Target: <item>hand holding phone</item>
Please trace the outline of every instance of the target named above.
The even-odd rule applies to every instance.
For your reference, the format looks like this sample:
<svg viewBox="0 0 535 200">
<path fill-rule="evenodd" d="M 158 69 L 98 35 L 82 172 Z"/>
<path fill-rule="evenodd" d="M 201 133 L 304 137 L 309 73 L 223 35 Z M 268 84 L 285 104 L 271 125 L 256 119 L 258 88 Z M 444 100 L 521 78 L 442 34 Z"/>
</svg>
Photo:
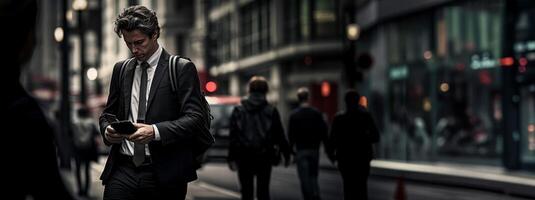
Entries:
<svg viewBox="0 0 535 200">
<path fill-rule="evenodd" d="M 124 121 L 117 121 L 113 122 L 110 124 L 112 127 L 117 133 L 130 135 L 137 131 L 137 129 L 133 124 L 133 123 L 127 120 L 122 120 Z"/>
</svg>

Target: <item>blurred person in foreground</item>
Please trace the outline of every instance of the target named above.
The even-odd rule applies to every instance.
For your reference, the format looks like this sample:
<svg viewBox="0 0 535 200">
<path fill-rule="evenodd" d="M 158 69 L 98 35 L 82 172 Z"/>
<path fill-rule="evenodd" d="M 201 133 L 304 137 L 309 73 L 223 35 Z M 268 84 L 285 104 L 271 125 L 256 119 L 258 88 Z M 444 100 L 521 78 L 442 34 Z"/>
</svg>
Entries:
<svg viewBox="0 0 535 200">
<path fill-rule="evenodd" d="M 5 175 L 2 180 L 9 185 L 3 194 L 6 198 L 15 199 L 73 199 L 64 184 L 58 168 L 56 152 L 54 145 L 54 133 L 37 101 L 26 92 L 19 80 L 22 68 L 30 59 L 35 45 L 35 28 L 37 16 L 37 0 L 5 0 L 0 2 L 0 18 L 4 19 L 2 25 L 7 29 L 0 31 L 0 35 L 4 40 L 2 46 L 5 50 L 1 55 L 4 70 L 2 80 L 6 82 L 3 100 L 7 105 L 5 111 L 1 113 L 5 116 L 3 124 L 10 126 L 12 131 L 4 131 L 2 150 L 4 156 L 2 169 Z M 16 144 L 14 146 L 8 144 Z"/>
<path fill-rule="evenodd" d="M 229 167 L 232 171 L 237 170 L 241 193 L 241 200 L 254 200 L 254 181 L 256 176 L 256 196 L 258 200 L 270 200 L 269 186 L 271 175 L 272 165 L 278 165 L 281 161 L 281 153 L 285 159 L 285 166 L 289 165 L 291 152 L 283 129 L 281 119 L 278 110 L 267 102 L 266 97 L 269 88 L 268 83 L 264 77 L 258 76 L 253 76 L 248 83 L 249 93 L 248 97 L 242 99 L 241 104 L 234 109 L 231 115 L 230 124 L 230 142 L 228 156 Z"/>
<path fill-rule="evenodd" d="M 310 93 L 308 89 L 304 87 L 298 89 L 297 96 L 300 105 L 290 115 L 288 126 L 288 134 L 291 150 L 295 145 L 296 151 L 296 155 L 295 160 L 297 164 L 297 170 L 300 181 L 303 199 L 308 200 L 317 200 L 321 199 L 318 181 L 319 165 L 319 155 L 320 143 L 323 141 L 325 149 L 327 149 L 328 139 L 328 128 L 323 114 L 315 108 L 310 105 L 309 100 Z"/>
<path fill-rule="evenodd" d="M 193 140 L 200 124 L 204 124 L 204 113 L 199 79 L 195 65 L 189 61 L 182 66 L 175 79 L 179 87 L 176 91 L 172 90 L 170 76 L 176 74 L 169 74 L 169 55 L 158 42 L 160 30 L 155 12 L 143 6 L 136 5 L 127 8 L 120 13 L 115 22 L 115 31 L 124 41 L 134 57 L 114 64 L 107 104 L 100 118 L 100 125 L 102 137 L 107 145 L 111 145 L 109 156 L 101 176 L 105 188 L 104 193 L 104 199 L 185 199 L 188 182 L 192 181 L 197 179 L 196 168 L 193 151 Z M 130 135 L 118 132 L 109 125 L 116 120 L 127 120 L 134 123 L 136 131 Z"/>
<path fill-rule="evenodd" d="M 367 190 L 367 180 L 370 169 L 370 163 L 373 157 L 373 144 L 379 142 L 379 132 L 372 117 L 365 107 L 359 104 L 361 96 L 356 90 L 348 90 L 345 95 L 346 110 L 340 112 L 335 115 L 331 128 L 330 139 L 330 149 L 329 156 L 333 162 L 337 160 L 339 170 L 343 179 L 344 191 L 344 199 L 349 200 L 358 199 L 363 200 L 368 199 Z"/>
</svg>

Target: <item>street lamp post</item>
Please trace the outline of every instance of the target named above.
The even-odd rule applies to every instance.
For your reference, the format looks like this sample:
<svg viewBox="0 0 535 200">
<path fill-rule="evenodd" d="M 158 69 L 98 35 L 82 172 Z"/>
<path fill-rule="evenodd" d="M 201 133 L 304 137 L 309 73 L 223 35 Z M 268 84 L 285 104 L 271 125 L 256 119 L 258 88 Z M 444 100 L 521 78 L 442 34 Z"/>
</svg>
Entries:
<svg viewBox="0 0 535 200">
<path fill-rule="evenodd" d="M 80 102 L 82 106 L 88 105 L 87 104 L 87 94 L 85 77 L 86 72 L 85 49 L 85 28 L 84 24 L 83 11 L 87 9 L 87 1 L 85 0 L 75 0 L 73 3 L 73 9 L 78 12 L 77 13 L 78 29 L 78 33 L 80 41 L 80 94 L 79 92 L 80 98 Z"/>
<path fill-rule="evenodd" d="M 355 65 L 356 45 L 356 41 L 358 37 L 358 33 L 359 31 L 358 26 L 356 23 L 356 6 L 354 0 L 347 0 L 344 2 L 343 13 L 343 26 L 345 30 L 343 32 L 345 37 L 343 38 L 345 46 L 344 51 L 344 72 L 347 85 L 348 88 L 354 88 L 356 82 L 360 79 Z"/>
<path fill-rule="evenodd" d="M 520 95 L 519 86 L 517 80 L 518 66 L 518 62 L 513 62 L 511 66 L 505 66 L 501 67 L 502 79 L 502 89 L 503 93 L 502 108 L 504 117 L 502 122 L 503 134 L 503 146 L 502 161 L 504 166 L 508 169 L 514 170 L 522 168 L 521 157 L 521 146 L 520 133 L 521 133 L 519 121 L 520 115 Z M 503 58 L 514 58 L 515 56 L 514 46 L 516 39 L 516 33 L 515 26 L 518 19 L 518 4 L 516 0 L 514 1 L 506 1 L 505 8 L 503 43 L 502 54 Z"/>
<path fill-rule="evenodd" d="M 55 34 L 55 38 L 57 42 L 60 42 L 61 47 L 61 51 L 62 67 L 60 71 L 61 83 L 61 104 L 60 108 L 61 112 L 61 129 L 62 135 L 68 135 L 70 127 L 70 113 L 69 76 L 69 34 L 70 34 L 68 21 L 67 18 L 67 14 L 68 0 L 62 0 L 62 10 L 61 14 L 62 16 L 62 28 L 56 29 Z"/>
</svg>

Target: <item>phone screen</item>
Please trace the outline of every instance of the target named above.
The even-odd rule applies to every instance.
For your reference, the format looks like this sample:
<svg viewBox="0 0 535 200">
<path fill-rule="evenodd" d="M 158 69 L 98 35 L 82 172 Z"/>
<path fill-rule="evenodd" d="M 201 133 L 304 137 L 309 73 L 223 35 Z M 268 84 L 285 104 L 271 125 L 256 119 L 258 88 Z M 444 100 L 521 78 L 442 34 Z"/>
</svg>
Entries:
<svg viewBox="0 0 535 200">
<path fill-rule="evenodd" d="M 127 120 L 123 120 L 125 121 L 112 122 L 111 124 L 112 128 L 114 128 L 118 133 L 123 134 L 133 134 L 138 129 L 132 124 L 133 123 Z"/>
</svg>

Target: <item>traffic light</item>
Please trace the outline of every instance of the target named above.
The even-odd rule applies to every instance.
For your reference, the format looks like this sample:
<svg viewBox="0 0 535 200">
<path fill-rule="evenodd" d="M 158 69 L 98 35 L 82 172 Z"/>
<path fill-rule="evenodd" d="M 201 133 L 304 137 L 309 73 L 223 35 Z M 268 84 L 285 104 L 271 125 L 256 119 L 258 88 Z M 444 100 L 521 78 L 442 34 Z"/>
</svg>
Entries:
<svg viewBox="0 0 535 200">
<path fill-rule="evenodd" d="M 369 70 L 371 67 L 373 63 L 373 58 L 368 52 L 364 52 L 360 54 L 357 59 L 357 67 L 364 70 Z"/>
<path fill-rule="evenodd" d="M 213 81 L 209 81 L 207 82 L 206 82 L 205 86 L 205 90 L 210 93 L 212 93 L 216 91 L 218 86 L 217 87 L 217 83 Z"/>
</svg>

